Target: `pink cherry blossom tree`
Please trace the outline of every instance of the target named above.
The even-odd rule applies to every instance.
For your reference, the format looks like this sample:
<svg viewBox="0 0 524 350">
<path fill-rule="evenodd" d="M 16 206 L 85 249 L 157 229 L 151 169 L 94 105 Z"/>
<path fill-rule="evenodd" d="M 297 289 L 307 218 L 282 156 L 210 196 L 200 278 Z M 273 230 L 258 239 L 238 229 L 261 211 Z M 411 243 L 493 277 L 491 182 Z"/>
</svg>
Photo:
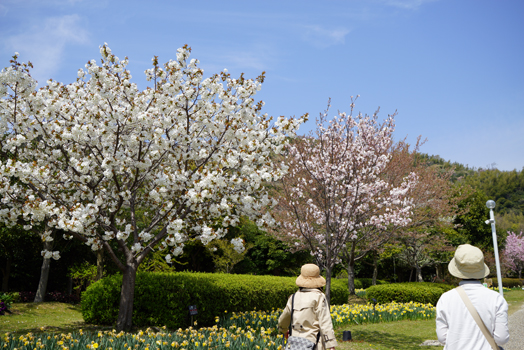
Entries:
<svg viewBox="0 0 524 350">
<path fill-rule="evenodd" d="M 339 260 L 342 252 L 348 249 L 350 267 L 354 267 L 354 260 L 357 245 L 373 249 L 385 242 L 393 227 L 407 225 L 411 211 L 409 192 L 416 182 L 416 174 L 408 174 L 398 186 L 392 186 L 384 176 L 384 172 L 391 158 L 392 135 L 394 130 L 394 119 L 392 115 L 380 124 L 376 112 L 372 117 L 359 114 L 355 117 L 352 115 L 354 106 L 352 98 L 351 114 L 341 113 L 329 121 L 327 117 L 329 107 L 317 120 L 316 133 L 299 139 L 289 145 L 287 155 L 289 170 L 288 174 L 282 178 L 282 188 L 277 211 L 282 225 L 277 234 L 281 239 L 289 241 L 298 249 L 309 249 L 319 265 L 326 271 L 327 279 L 326 294 L 329 301 L 332 269 Z M 350 268 L 349 286 L 350 292 L 354 293 L 354 270 Z"/>
<path fill-rule="evenodd" d="M 36 83 L 29 74 L 29 64 L 18 63 L 16 54 L 11 66 L 0 72 L 0 119 L 1 151 L 13 155 L 0 162 L 0 220 L 10 226 L 22 219 L 26 222 L 26 230 L 43 221 L 48 229 L 42 235 L 43 241 L 53 241 L 52 233 L 59 229 L 67 232 L 67 237 L 79 239 L 96 251 L 103 249 L 123 273 L 123 281 L 117 329 L 129 329 L 132 325 L 133 300 L 136 270 L 153 249 L 167 249 L 166 261 L 181 253 L 187 240 L 198 239 L 206 244 L 225 235 L 228 226 L 235 225 L 244 214 L 262 228 L 273 223 L 272 215 L 260 213 L 273 203 L 262 183 L 280 179 L 284 174 L 283 164 L 273 161 L 273 156 L 280 153 L 289 136 L 293 136 L 304 118 L 288 119 L 280 117 L 272 123 L 267 114 L 261 114 L 262 102 L 255 102 L 254 97 L 264 79 L 264 73 L 256 79 L 232 78 L 226 71 L 205 78 L 196 58 L 189 60 L 190 47 L 179 48 L 175 59 L 159 66 L 157 57 L 153 57 L 153 67 L 145 72 L 152 86 L 140 92 L 126 67 L 129 59 L 118 59 L 105 44 L 101 49 L 101 65 L 91 59 L 78 73 L 77 82 L 66 85 L 51 80 L 41 89 L 35 91 Z M 59 252 L 43 250 L 44 259 L 59 258 Z M 236 239 L 233 243 L 241 252 L 243 245 Z M 214 229 L 217 218 L 224 228 Z M 139 214 L 146 219 L 136 219 Z"/>
<path fill-rule="evenodd" d="M 506 239 L 506 244 L 503 252 L 504 260 L 503 258 L 504 263 L 507 267 L 513 271 L 518 273 L 519 279 L 522 279 L 522 271 L 524 268 L 524 235 L 522 231 L 520 234 L 513 233 L 508 231 L 508 235 Z"/>
</svg>

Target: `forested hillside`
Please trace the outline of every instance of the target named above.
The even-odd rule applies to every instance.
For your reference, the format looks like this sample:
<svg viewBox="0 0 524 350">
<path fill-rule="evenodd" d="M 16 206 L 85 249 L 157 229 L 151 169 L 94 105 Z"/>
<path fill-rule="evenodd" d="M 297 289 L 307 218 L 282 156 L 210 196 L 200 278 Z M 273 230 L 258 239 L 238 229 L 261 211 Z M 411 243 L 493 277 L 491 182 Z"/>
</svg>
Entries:
<svg viewBox="0 0 524 350">
<path fill-rule="evenodd" d="M 424 162 L 429 166 L 439 167 L 443 170 L 454 169 L 454 173 L 452 177 L 452 181 L 470 186 L 476 193 L 475 197 L 477 202 L 491 199 L 496 202 L 495 212 L 497 231 L 505 237 L 507 231 L 518 232 L 524 231 L 524 170 L 502 171 L 495 168 L 474 168 L 455 162 L 452 163 L 434 155 L 420 154 L 420 161 Z M 478 225 L 483 224 L 479 218 Z"/>
<path fill-rule="evenodd" d="M 466 165 L 454 162 L 446 161 L 438 156 L 430 156 L 426 154 L 421 154 L 421 159 L 430 166 L 437 166 L 445 169 L 454 168 L 453 181 L 461 181 L 468 184 L 476 190 L 482 191 L 489 199 L 493 199 L 496 203 L 496 211 L 501 214 L 516 213 L 524 213 L 524 170 L 503 171 L 493 168 L 488 169 L 478 168 L 471 168 Z"/>
</svg>

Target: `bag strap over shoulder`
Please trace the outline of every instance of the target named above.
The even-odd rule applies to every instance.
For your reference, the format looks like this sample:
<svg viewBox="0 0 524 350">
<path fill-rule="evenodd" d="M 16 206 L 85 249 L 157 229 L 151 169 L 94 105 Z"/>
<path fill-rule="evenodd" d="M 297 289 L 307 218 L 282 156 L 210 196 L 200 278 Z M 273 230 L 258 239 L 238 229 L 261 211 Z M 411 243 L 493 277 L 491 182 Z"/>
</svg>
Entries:
<svg viewBox="0 0 524 350">
<path fill-rule="evenodd" d="M 499 350 L 499 348 L 495 341 L 493 337 L 480 317 L 477 311 L 471 302 L 464 289 L 460 286 L 456 288 L 458 293 L 462 299 L 473 318 L 486 338 L 493 349 L 494 350 Z"/>
</svg>

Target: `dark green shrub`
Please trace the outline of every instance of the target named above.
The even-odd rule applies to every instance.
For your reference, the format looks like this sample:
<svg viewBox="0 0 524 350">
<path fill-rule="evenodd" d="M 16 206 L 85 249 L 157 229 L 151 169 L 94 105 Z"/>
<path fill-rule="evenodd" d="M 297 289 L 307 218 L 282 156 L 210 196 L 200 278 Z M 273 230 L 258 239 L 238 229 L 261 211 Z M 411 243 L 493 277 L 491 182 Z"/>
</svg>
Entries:
<svg viewBox="0 0 524 350">
<path fill-rule="evenodd" d="M 14 296 L 9 293 L 0 292 L 0 315 L 4 315 L 5 311 L 8 311 L 10 308 L 15 299 Z"/>
<path fill-rule="evenodd" d="M 365 289 L 371 286 L 372 286 L 372 278 L 356 278 L 355 280 L 354 278 L 355 289 Z M 348 285 L 348 281 L 347 277 L 345 278 L 338 278 L 338 276 L 336 280 L 338 284 L 342 280 L 346 287 L 346 289 Z M 376 281 L 377 285 L 385 284 L 389 284 L 389 282 L 382 280 L 378 280 Z"/>
<path fill-rule="evenodd" d="M 522 287 L 524 284 L 524 280 L 523 280 L 516 278 L 502 278 L 502 283 L 503 287 L 512 288 L 518 287 Z M 496 278 L 492 278 L 493 287 L 498 288 L 498 279 Z"/>
<path fill-rule="evenodd" d="M 348 288 L 348 279 L 346 278 L 338 278 L 336 279 L 331 279 L 332 283 L 336 283 L 338 284 L 340 283 L 344 285 L 347 290 Z M 359 280 L 361 279 L 355 279 L 354 282 L 355 285 L 355 289 L 363 289 L 363 283 Z"/>
<path fill-rule="evenodd" d="M 382 304 L 392 302 L 412 302 L 428 303 L 435 305 L 440 297 L 443 293 L 454 288 L 453 286 L 439 283 L 419 282 L 411 282 L 407 283 L 385 284 L 373 286 L 366 289 L 366 298 L 369 300 L 376 299 L 378 303 Z"/>
<path fill-rule="evenodd" d="M 118 313 L 119 307 L 120 293 L 122 282 L 122 275 L 114 275 L 102 279 L 92 284 L 82 293 L 81 304 L 82 314 L 85 322 L 92 324 L 109 325 L 115 323 Z"/>
<path fill-rule="evenodd" d="M 255 310 L 270 310 L 274 308 L 283 308 L 289 296 L 297 290 L 295 283 L 295 277 L 284 277 L 241 275 L 196 273 L 182 272 L 178 273 L 137 273 L 134 299 L 133 322 L 134 326 L 158 326 L 165 325 L 172 329 L 190 326 L 189 305 L 197 305 L 198 314 L 195 318 L 200 326 L 209 326 L 214 324 L 215 317 L 226 311 L 231 312 L 237 312 Z M 122 276 L 116 275 L 101 280 L 90 285 L 82 295 L 82 312 L 85 322 L 96 324 L 112 324 L 116 322 L 118 313 Z M 341 281 L 332 280 L 331 293 L 331 304 L 342 304 L 346 302 L 348 295 L 347 286 Z"/>
<path fill-rule="evenodd" d="M 358 278 L 358 281 L 361 282 L 362 286 L 361 288 L 367 289 L 368 288 L 372 286 L 372 278 Z M 386 281 L 382 280 L 377 280 L 375 285 L 390 284 Z"/>
</svg>

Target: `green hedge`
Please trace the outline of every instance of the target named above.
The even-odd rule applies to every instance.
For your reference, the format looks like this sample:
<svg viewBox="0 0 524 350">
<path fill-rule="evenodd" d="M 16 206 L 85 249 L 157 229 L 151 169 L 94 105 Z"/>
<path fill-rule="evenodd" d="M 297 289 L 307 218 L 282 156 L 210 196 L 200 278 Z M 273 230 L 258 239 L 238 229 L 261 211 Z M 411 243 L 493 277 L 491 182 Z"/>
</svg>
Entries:
<svg viewBox="0 0 524 350">
<path fill-rule="evenodd" d="M 379 304 L 383 304 L 395 301 L 396 302 L 412 302 L 428 303 L 435 305 L 440 297 L 443 293 L 454 288 L 454 286 L 440 283 L 420 282 L 410 282 L 408 283 L 399 283 L 378 285 L 370 287 L 366 290 L 366 298 L 370 301 L 375 298 Z"/>
<path fill-rule="evenodd" d="M 355 289 L 365 289 L 371 286 L 372 286 L 372 278 L 356 278 L 355 280 L 354 278 Z M 341 280 L 343 283 L 347 288 L 348 284 L 348 279 L 346 278 L 338 278 L 336 279 L 332 279 L 332 281 L 334 280 L 338 282 L 339 284 Z M 389 284 L 389 282 L 382 280 L 378 280 L 376 281 L 377 285 L 388 284 Z"/>
<path fill-rule="evenodd" d="M 357 280 L 361 283 L 362 287 L 360 287 L 366 289 L 372 286 L 372 278 L 358 278 Z M 389 284 L 389 282 L 382 280 L 377 280 L 376 282 L 376 286 L 377 285 Z"/>
<path fill-rule="evenodd" d="M 502 283 L 503 287 L 512 288 L 518 287 L 522 287 L 524 284 L 524 280 L 521 280 L 517 278 L 502 278 Z M 498 288 L 498 279 L 496 278 L 492 278 L 493 287 Z"/>
<path fill-rule="evenodd" d="M 179 273 L 138 273 L 136 279 L 133 316 L 133 325 L 138 326 L 166 326 L 172 329 L 190 326 L 189 305 L 197 305 L 198 314 L 195 318 L 199 326 L 209 326 L 214 324 L 215 317 L 226 311 L 233 312 L 256 310 L 267 310 L 284 307 L 289 296 L 297 290 L 294 277 L 284 277 L 195 273 L 183 272 Z M 82 295 L 81 305 L 83 318 L 88 324 L 111 325 L 115 323 L 118 315 L 122 275 L 115 275 L 103 279 L 90 285 Z M 331 304 L 343 304 L 347 302 L 348 295 L 347 286 L 343 281 L 332 280 Z"/>
</svg>

